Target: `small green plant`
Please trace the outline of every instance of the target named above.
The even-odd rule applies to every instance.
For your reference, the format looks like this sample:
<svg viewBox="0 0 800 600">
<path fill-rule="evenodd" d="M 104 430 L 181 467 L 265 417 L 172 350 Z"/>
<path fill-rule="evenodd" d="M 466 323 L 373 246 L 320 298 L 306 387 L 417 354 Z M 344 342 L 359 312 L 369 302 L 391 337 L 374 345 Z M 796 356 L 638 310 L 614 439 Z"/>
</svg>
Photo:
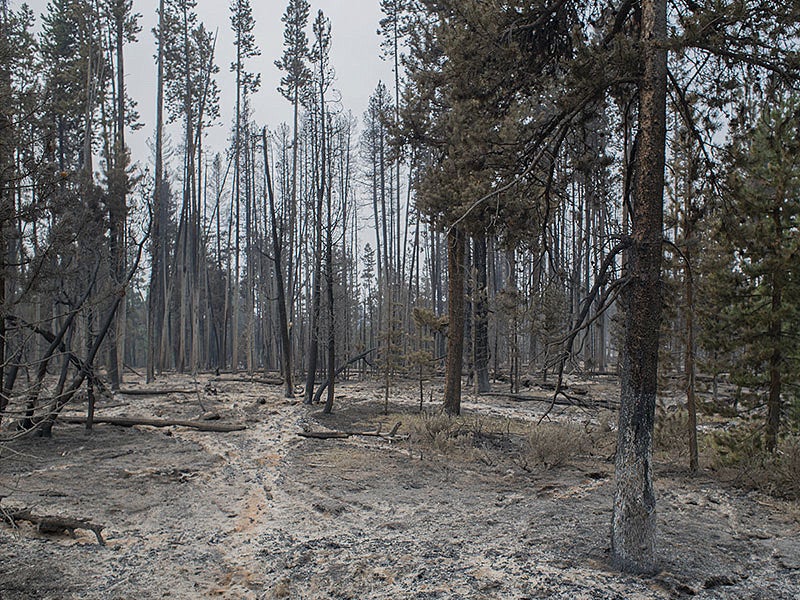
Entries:
<svg viewBox="0 0 800 600">
<path fill-rule="evenodd" d="M 671 454 L 675 453 L 679 456 L 685 455 L 688 451 L 689 416 L 687 411 L 683 408 L 671 410 L 658 406 L 657 415 L 654 432 L 654 446 L 656 450 Z"/>
<path fill-rule="evenodd" d="M 786 425 L 792 432 L 796 434 L 800 433 L 800 391 L 796 391 L 790 398 L 787 408 L 787 414 Z"/>
<path fill-rule="evenodd" d="M 778 478 L 778 490 L 782 496 L 796 500 L 800 499 L 800 435 L 793 435 L 788 437 L 780 443 L 776 455 L 776 468 L 775 472 Z"/>
<path fill-rule="evenodd" d="M 711 463 L 719 472 L 732 474 L 736 483 L 777 497 L 793 500 L 800 500 L 800 435 L 795 434 L 789 435 L 780 440 L 775 452 L 767 452 L 763 444 L 763 427 L 753 423 L 745 423 L 714 434 L 710 438 L 709 450 L 712 452 Z"/>
</svg>

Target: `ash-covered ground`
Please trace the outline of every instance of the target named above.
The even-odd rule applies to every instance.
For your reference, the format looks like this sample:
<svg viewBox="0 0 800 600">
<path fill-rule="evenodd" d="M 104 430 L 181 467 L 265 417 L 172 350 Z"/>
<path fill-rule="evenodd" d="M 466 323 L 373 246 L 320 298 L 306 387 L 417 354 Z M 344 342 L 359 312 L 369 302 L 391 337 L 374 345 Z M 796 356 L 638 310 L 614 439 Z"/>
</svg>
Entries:
<svg viewBox="0 0 800 600">
<path fill-rule="evenodd" d="M 373 382 L 339 384 L 333 416 L 283 398 L 280 386 L 248 381 L 245 376 L 173 376 L 150 385 L 151 389 L 180 388 L 196 392 L 148 396 L 115 395 L 99 402 L 98 416 L 129 416 L 192 419 L 219 417 L 217 422 L 246 424 L 246 430 L 227 433 L 202 432 L 183 427 L 120 427 L 98 423 L 88 436 L 81 425 L 57 424 L 53 439 L 25 438 L 5 444 L 0 453 L 0 509 L 27 508 L 36 515 L 58 515 L 103 524 L 104 547 L 89 530 L 45 534 L 26 522 L 0 526 L 0 599 L 298 598 L 553 599 L 742 598 L 771 600 L 800 598 L 800 529 L 797 505 L 721 483 L 707 472 L 692 477 L 681 465 L 657 462 L 659 541 L 662 571 L 653 577 L 618 574 L 607 564 L 613 484 L 613 435 L 602 436 L 616 422 L 613 410 L 555 406 L 550 418 L 584 432 L 591 441 L 567 460 L 533 461 L 525 427 L 533 427 L 548 406 L 547 402 L 519 402 L 505 397 L 464 395 L 464 419 L 449 429 L 419 416 L 419 393 L 412 382 L 391 389 L 387 408 L 383 388 Z M 589 400 L 615 399 L 613 381 L 584 382 Z M 322 439 L 299 437 L 302 431 L 376 432 L 383 435 Z M 435 412 L 442 382 L 432 382 L 423 392 L 425 411 Z M 387 435 L 397 421 L 402 423 L 394 438 Z M 134 381 L 125 387 L 146 388 Z"/>
</svg>

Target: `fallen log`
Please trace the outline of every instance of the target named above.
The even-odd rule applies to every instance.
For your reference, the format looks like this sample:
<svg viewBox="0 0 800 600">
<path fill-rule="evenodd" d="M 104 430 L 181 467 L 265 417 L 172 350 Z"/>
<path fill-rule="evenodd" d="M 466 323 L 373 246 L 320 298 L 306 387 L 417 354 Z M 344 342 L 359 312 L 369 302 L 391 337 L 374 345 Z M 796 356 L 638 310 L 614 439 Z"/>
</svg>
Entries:
<svg viewBox="0 0 800 600">
<path fill-rule="evenodd" d="M 283 385 L 284 382 L 282 378 L 274 378 L 276 379 L 269 378 L 241 377 L 216 376 L 211 379 L 210 382 L 243 383 L 252 383 L 268 385 Z"/>
<path fill-rule="evenodd" d="M 344 439 L 352 436 L 373 437 L 378 437 L 386 439 L 398 439 L 397 432 L 401 426 L 401 422 L 397 422 L 389 433 L 382 433 L 380 425 L 376 431 L 338 431 L 334 430 L 328 431 L 321 431 L 305 430 L 296 433 L 301 437 L 317 439 Z"/>
<path fill-rule="evenodd" d="M 116 392 L 121 395 L 136 396 L 153 396 L 175 394 L 196 394 L 200 390 L 176 389 L 154 389 L 150 390 L 146 389 L 121 389 Z"/>
<path fill-rule="evenodd" d="M 245 430 L 246 426 L 242 424 L 230 424 L 215 422 L 191 420 L 167 419 L 159 419 L 132 417 L 95 417 L 93 423 L 98 423 L 114 425 L 124 427 L 131 427 L 139 425 L 158 427 L 166 427 L 175 426 L 192 428 L 200 431 L 209 432 L 219 432 L 224 433 Z M 66 423 L 75 424 L 85 424 L 86 418 L 79 416 L 61 416 L 59 420 Z"/>
<path fill-rule="evenodd" d="M 102 532 L 104 526 L 93 523 L 89 520 L 49 515 L 36 515 L 26 508 L 24 509 L 7 509 L 0 512 L 0 516 L 11 525 L 15 527 L 17 521 L 23 521 L 31 523 L 36 526 L 37 530 L 41 533 L 47 533 L 60 534 L 66 532 L 73 537 L 76 530 L 80 529 L 93 532 L 95 535 L 99 544 L 105 546 L 105 541 L 102 536 Z"/>
<path fill-rule="evenodd" d="M 508 399 L 519 402 L 531 402 L 535 401 L 548 402 L 552 401 L 552 396 L 548 395 L 536 396 L 502 392 L 486 392 L 479 395 L 486 396 L 508 398 Z"/>
<path fill-rule="evenodd" d="M 330 431 L 302 431 L 297 433 L 300 437 L 319 439 L 340 439 L 347 438 L 354 434 L 352 432 Z"/>
<path fill-rule="evenodd" d="M 574 387 L 567 385 L 562 385 L 559 389 L 557 384 L 548 384 L 540 383 L 538 384 L 534 384 L 542 390 L 555 391 L 558 389 L 560 391 L 569 391 L 572 395 L 584 396 L 588 395 L 589 391 L 587 388 L 581 387 Z"/>
</svg>

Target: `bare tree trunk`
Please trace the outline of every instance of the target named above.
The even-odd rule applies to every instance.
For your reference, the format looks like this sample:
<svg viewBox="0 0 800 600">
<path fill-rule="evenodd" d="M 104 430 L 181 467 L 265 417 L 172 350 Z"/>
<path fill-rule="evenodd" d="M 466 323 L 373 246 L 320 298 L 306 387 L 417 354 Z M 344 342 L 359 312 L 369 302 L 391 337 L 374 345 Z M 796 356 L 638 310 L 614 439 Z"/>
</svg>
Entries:
<svg viewBox="0 0 800 600">
<path fill-rule="evenodd" d="M 383 262 L 382 235 L 381 231 L 378 207 L 378 191 L 377 164 L 373 155 L 372 160 L 372 171 L 371 175 L 372 185 L 372 198 L 374 225 L 376 240 L 376 267 L 378 292 L 377 305 L 378 313 L 377 317 L 378 323 L 382 323 L 384 307 L 384 302 L 383 293 L 385 276 Z M 373 322 L 371 321 L 371 327 L 373 327 Z"/>
<path fill-rule="evenodd" d="M 295 239 L 297 226 L 298 200 L 298 145 L 299 87 L 295 85 L 293 97 L 293 114 L 291 184 L 291 204 L 289 208 L 287 263 L 287 277 L 286 290 L 288 290 L 288 322 L 293 323 L 295 318 L 294 311 L 295 267 Z M 293 365 L 292 357 L 293 351 L 293 327 L 288 326 L 289 347 L 288 352 L 289 362 Z M 287 377 L 287 397 L 294 397 L 294 391 L 291 392 L 292 396 L 288 396 L 288 386 L 290 382 Z"/>
<path fill-rule="evenodd" d="M 236 64 L 236 94 L 234 144 L 234 185 L 232 201 L 235 207 L 235 256 L 233 273 L 232 300 L 232 361 L 231 368 L 235 373 L 239 368 L 239 348 L 240 334 L 239 330 L 240 308 L 240 261 L 241 253 L 240 240 L 241 180 L 241 132 L 242 128 L 241 119 L 242 71 L 242 47 L 240 42 L 237 46 Z"/>
<path fill-rule="evenodd" d="M 507 252 L 508 264 L 508 273 L 507 288 L 513 295 L 513 301 L 512 314 L 508 322 L 511 329 L 509 353 L 509 375 L 510 389 L 513 394 L 519 392 L 519 323 L 519 296 L 517 280 L 517 267 L 516 252 L 512 249 Z"/>
<path fill-rule="evenodd" d="M 246 313 L 245 334 L 244 338 L 246 344 L 245 355 L 248 375 L 254 373 L 255 312 L 255 261 L 253 255 L 253 245 L 255 221 L 254 214 L 254 200 L 253 170 L 255 157 L 254 150 L 250 141 L 251 135 L 250 129 L 248 126 L 245 141 L 245 211 L 246 215 L 245 240 L 246 272 L 246 298 L 245 307 Z M 245 95 L 245 106 L 247 106 L 247 95 Z"/>
<path fill-rule="evenodd" d="M 234 215 L 234 209 L 233 204 L 231 204 L 226 235 L 228 252 L 227 252 L 225 284 L 225 299 L 223 311 L 223 327 L 222 350 L 221 366 L 223 367 L 227 364 L 228 354 L 228 348 L 230 344 L 230 340 L 233 336 L 229 324 L 231 320 L 232 288 L 232 259 L 230 250 L 231 246 L 231 240 L 233 229 Z"/>
<path fill-rule="evenodd" d="M 666 0 L 643 0 L 641 38 L 644 68 L 639 88 L 639 134 L 633 214 L 632 245 L 629 255 L 626 330 L 622 357 L 621 397 L 616 458 L 616 487 L 613 510 L 611 543 L 612 561 L 620 569 L 632 572 L 653 572 L 656 568 L 656 518 L 652 471 L 652 442 L 657 384 L 658 351 L 662 301 L 661 284 L 664 173 L 665 167 L 667 57 L 666 45 Z"/>
</svg>

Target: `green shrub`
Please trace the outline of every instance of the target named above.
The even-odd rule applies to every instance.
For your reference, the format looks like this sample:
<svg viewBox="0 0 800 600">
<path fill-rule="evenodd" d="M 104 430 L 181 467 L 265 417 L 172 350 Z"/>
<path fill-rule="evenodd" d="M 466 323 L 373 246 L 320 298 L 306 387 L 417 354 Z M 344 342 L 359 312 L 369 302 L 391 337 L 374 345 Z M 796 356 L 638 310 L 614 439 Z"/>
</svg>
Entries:
<svg viewBox="0 0 800 600">
<path fill-rule="evenodd" d="M 654 448 L 658 451 L 670 453 L 677 453 L 680 457 L 688 453 L 689 418 L 688 411 L 682 408 L 674 410 L 670 410 L 659 407 L 657 413 L 654 431 Z"/>
<path fill-rule="evenodd" d="M 740 465 L 747 462 L 763 453 L 762 427 L 755 423 L 742 423 L 723 431 L 715 432 L 709 438 L 710 447 L 713 454 L 712 463 L 718 467 L 727 467 Z"/>
<path fill-rule="evenodd" d="M 711 463 L 717 470 L 732 473 L 737 484 L 778 497 L 794 500 L 800 499 L 800 435 L 794 434 L 781 439 L 775 452 L 771 453 L 764 449 L 763 442 L 762 427 L 754 423 L 741 424 L 726 431 L 713 434 L 710 439 Z"/>
<path fill-rule="evenodd" d="M 774 458 L 775 464 L 775 476 L 774 481 L 776 488 L 774 494 L 795 500 L 800 499 L 800 435 L 793 435 L 788 437 L 780 443 Z"/>
</svg>

